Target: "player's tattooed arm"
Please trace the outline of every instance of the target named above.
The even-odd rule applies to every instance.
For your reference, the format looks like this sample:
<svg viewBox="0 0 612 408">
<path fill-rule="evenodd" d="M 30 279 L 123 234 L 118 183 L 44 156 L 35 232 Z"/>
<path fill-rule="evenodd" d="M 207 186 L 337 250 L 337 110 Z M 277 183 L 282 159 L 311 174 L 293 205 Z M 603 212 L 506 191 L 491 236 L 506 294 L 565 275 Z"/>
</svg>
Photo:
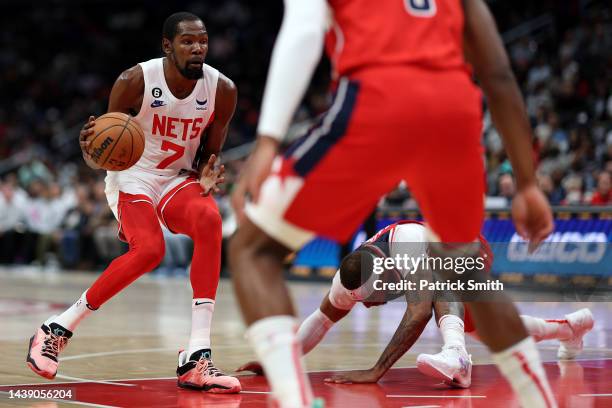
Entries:
<svg viewBox="0 0 612 408">
<path fill-rule="evenodd" d="M 338 383 L 375 383 L 408 351 L 420 336 L 432 315 L 432 303 L 428 301 L 416 303 L 407 303 L 406 311 L 401 321 L 392 338 L 374 367 L 366 370 L 362 370 L 350 371 L 338 374 L 330 378 L 325 379 L 325 382 Z"/>
</svg>

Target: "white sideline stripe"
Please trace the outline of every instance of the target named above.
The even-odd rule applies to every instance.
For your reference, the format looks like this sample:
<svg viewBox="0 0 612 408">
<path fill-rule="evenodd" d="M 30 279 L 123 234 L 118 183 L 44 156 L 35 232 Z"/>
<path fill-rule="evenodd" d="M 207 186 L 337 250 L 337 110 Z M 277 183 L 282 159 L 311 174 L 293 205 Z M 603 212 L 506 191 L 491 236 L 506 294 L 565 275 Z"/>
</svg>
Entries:
<svg viewBox="0 0 612 408">
<path fill-rule="evenodd" d="M 112 355 L 117 355 L 137 353 L 159 352 L 166 351 L 171 351 L 178 352 L 178 347 L 167 347 L 165 348 L 157 348 L 135 349 L 118 350 L 112 351 L 92 353 L 83 354 L 68 356 L 60 358 L 60 362 L 80 359 L 92 357 L 100 357 Z M 246 348 L 250 348 L 250 345 L 247 344 L 239 345 L 220 345 L 213 347 L 216 349 L 227 349 Z"/>
<path fill-rule="evenodd" d="M 69 382 L 44 382 L 36 383 L 14 384 L 0 384 L 0 387 L 7 387 L 30 386 L 35 386 L 40 385 L 44 386 L 47 385 L 51 386 L 56 385 L 66 385 L 75 384 L 75 381 L 71 381 Z M 100 381 L 111 382 L 115 381 L 119 382 L 124 381 L 130 381 L 161 380 L 176 379 L 176 376 L 172 377 L 164 377 L 142 378 L 116 379 L 107 379 L 97 380 Z M 88 380 L 85 382 L 93 382 L 92 380 Z M 60 375 L 56 375 L 57 378 Z"/>
<path fill-rule="evenodd" d="M 487 398 L 486 396 L 476 395 L 472 395 L 468 396 L 464 395 L 386 395 L 387 398 L 452 398 Z"/>
<path fill-rule="evenodd" d="M 136 353 L 141 353 L 156 352 L 174 350 L 177 348 L 149 348 L 147 349 L 141 349 L 121 350 L 109 351 L 105 352 L 91 353 L 68 356 L 60 358 L 60 362 L 80 359 L 94 357 L 99 357 L 113 355 L 118 355 Z"/>
<path fill-rule="evenodd" d="M 583 397 L 612 397 L 612 394 L 578 394 L 578 396 Z"/>
<path fill-rule="evenodd" d="M 435 408 L 442 407 L 439 405 L 420 405 L 418 406 L 405 406 L 401 408 Z"/>
<path fill-rule="evenodd" d="M 74 377 L 58 374 L 55 376 L 63 379 L 72 380 L 79 382 L 93 383 L 109 385 L 121 386 L 132 387 L 137 386 L 134 384 L 129 384 L 118 382 L 113 382 L 101 380 L 96 380 L 77 377 Z"/>
<path fill-rule="evenodd" d="M 78 401 L 65 399 L 45 398 L 31 398 L 30 401 L 35 400 L 43 400 L 48 401 L 59 402 L 69 404 L 79 405 L 84 406 L 102 408 L 120 408 L 116 406 L 107 405 L 103 405 L 90 403 Z M 4 391 L 0 391 L 0 394 L 9 394 L 9 392 Z"/>
</svg>

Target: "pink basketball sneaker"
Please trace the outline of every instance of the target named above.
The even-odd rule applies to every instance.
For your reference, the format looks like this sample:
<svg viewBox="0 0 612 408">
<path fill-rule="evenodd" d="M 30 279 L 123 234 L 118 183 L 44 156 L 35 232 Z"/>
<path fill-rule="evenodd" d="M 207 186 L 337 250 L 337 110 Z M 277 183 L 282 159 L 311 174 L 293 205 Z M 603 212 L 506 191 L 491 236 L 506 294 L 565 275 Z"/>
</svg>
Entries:
<svg viewBox="0 0 612 408">
<path fill-rule="evenodd" d="M 72 336 L 72 332 L 56 323 L 49 323 L 45 322 L 30 339 L 29 349 L 26 361 L 29 367 L 37 374 L 48 379 L 54 379 L 56 375 L 58 366 L 58 355 L 66 346 L 68 341 Z"/>
<path fill-rule="evenodd" d="M 241 391 L 241 384 L 237 378 L 224 374 L 215 367 L 211 357 L 211 349 L 202 349 L 192 354 L 188 359 L 187 352 L 183 350 L 179 350 L 177 373 L 179 387 L 200 390 L 213 393 L 237 393 Z"/>
</svg>

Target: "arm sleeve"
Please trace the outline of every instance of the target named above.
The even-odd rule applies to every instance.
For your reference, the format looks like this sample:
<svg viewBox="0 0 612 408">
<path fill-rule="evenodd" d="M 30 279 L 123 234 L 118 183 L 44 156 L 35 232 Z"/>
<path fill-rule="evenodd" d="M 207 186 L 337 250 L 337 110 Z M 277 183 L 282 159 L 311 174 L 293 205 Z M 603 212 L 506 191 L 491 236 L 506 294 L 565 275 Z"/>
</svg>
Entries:
<svg viewBox="0 0 612 408">
<path fill-rule="evenodd" d="M 281 141 L 285 136 L 292 118 L 303 96 L 322 53 L 327 20 L 327 4 L 325 0 L 284 0 L 285 7 L 282 25 L 274 46 L 263 99 L 262 108 L 258 129 L 258 134 L 273 137 Z"/>
<path fill-rule="evenodd" d="M 340 278 L 340 273 L 341 272 L 337 271 L 334 277 L 332 282 L 332 286 L 329 293 L 329 299 L 332 305 L 336 308 L 342 310 L 351 310 L 356 303 L 356 301 L 351 291 L 345 288 L 342 284 Z"/>
<path fill-rule="evenodd" d="M 334 324 L 318 307 L 314 312 L 303 321 L 298 330 L 297 336 L 302 346 L 302 351 L 304 355 L 308 353 L 319 344 L 325 335 Z"/>
</svg>

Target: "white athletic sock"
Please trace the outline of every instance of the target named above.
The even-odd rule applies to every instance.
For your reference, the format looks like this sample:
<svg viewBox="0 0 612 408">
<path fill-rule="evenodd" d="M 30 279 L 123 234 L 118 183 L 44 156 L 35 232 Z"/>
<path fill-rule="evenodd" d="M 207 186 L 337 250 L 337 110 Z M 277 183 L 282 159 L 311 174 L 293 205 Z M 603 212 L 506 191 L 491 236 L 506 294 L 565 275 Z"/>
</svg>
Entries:
<svg viewBox="0 0 612 408">
<path fill-rule="evenodd" d="M 508 380 L 517 396 L 522 407 L 537 408 L 552 408 L 557 406 L 544 371 L 537 348 L 532 337 L 527 337 L 509 348 L 503 351 L 493 354 L 493 358 L 496 364 L 506 379 Z"/>
<path fill-rule="evenodd" d="M 96 309 L 91 308 L 87 303 L 86 295 L 87 291 L 85 291 L 78 300 L 63 313 L 49 320 L 49 322 L 54 322 L 73 332 L 81 321 Z"/>
<path fill-rule="evenodd" d="M 521 318 L 529 334 L 533 337 L 536 342 L 544 340 L 552 339 L 565 340 L 571 338 L 573 334 L 573 332 L 566 320 L 547 320 L 525 315 L 521 315 Z"/>
<path fill-rule="evenodd" d="M 334 322 L 318 308 L 301 323 L 296 336 L 302 345 L 302 352 L 304 355 L 311 351 L 322 339 L 329 330 L 334 324 Z"/>
<path fill-rule="evenodd" d="M 211 349 L 211 344 L 210 336 L 213 314 L 214 310 L 215 300 L 207 298 L 197 298 L 192 300 L 192 320 L 191 333 L 188 350 L 188 356 L 202 349 Z"/>
<path fill-rule="evenodd" d="M 440 318 L 438 323 L 444 342 L 444 347 L 453 346 L 460 347 L 465 351 L 465 340 L 464 323 L 462 319 L 455 315 L 445 315 Z"/>
<path fill-rule="evenodd" d="M 248 328 L 246 336 L 256 353 L 258 360 L 262 365 L 274 397 L 282 408 L 308 407 L 313 400 L 311 386 L 303 368 L 302 355 L 299 342 L 296 335 L 296 319 L 291 316 L 272 316 L 257 321 Z"/>
</svg>

